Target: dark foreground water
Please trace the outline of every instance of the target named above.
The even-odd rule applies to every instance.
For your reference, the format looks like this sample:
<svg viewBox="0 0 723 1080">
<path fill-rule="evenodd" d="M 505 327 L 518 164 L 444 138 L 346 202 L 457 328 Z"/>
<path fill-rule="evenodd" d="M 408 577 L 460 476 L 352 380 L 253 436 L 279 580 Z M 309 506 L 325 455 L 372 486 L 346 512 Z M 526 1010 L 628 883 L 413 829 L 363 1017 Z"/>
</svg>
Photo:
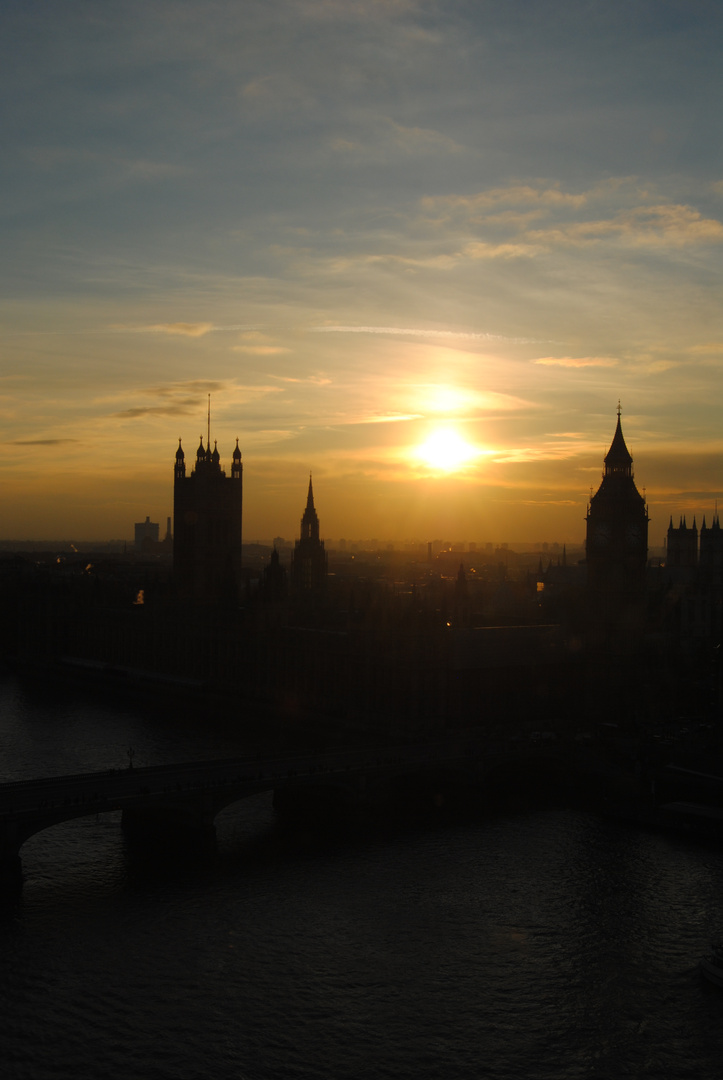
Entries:
<svg viewBox="0 0 723 1080">
<path fill-rule="evenodd" d="M 723 851 L 618 826 L 575 811 L 540 811 L 463 824 L 392 824 L 386 830 L 329 838 L 278 833 L 268 798 L 260 797 L 225 812 L 218 820 L 218 852 L 204 865 L 139 864 L 124 846 L 116 814 L 61 825 L 30 840 L 21 851 L 26 878 L 22 898 L 0 923 L 0 1076 L 33 1080 L 103 1077 L 112 1080 L 267 1078 L 596 1078 L 643 1077 L 720 1080 L 723 1073 L 723 993 L 702 983 L 695 966 L 712 938 L 723 937 Z M 63 695 L 34 696 L 9 679 L 0 682 L 1 779 L 122 766 L 130 743 L 138 765 L 238 752 L 237 741 L 192 724 Z"/>
</svg>

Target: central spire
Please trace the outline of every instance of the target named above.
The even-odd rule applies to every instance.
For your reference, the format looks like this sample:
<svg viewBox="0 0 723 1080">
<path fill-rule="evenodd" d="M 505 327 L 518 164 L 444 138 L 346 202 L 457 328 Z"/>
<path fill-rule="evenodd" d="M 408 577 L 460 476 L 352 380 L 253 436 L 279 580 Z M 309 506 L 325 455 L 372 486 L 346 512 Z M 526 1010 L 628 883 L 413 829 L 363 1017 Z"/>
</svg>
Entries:
<svg viewBox="0 0 723 1080">
<path fill-rule="evenodd" d="M 301 539 L 319 541 L 319 520 L 314 505 L 312 481 L 312 477 L 310 473 L 306 507 L 301 520 Z"/>
<path fill-rule="evenodd" d="M 612 474 L 621 474 L 632 477 L 632 470 L 633 460 L 626 445 L 621 426 L 621 409 L 620 402 L 618 402 L 617 413 L 617 423 L 615 433 L 609 450 L 604 460 L 606 476 Z"/>
</svg>

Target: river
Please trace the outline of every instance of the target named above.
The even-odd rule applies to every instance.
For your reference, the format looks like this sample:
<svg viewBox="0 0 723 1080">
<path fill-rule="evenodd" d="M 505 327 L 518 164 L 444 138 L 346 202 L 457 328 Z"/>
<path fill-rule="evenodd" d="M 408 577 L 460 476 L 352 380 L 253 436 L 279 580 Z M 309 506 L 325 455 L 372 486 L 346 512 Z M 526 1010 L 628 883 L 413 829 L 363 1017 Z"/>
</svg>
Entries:
<svg viewBox="0 0 723 1080">
<path fill-rule="evenodd" d="M 140 860 L 123 842 L 117 814 L 76 820 L 34 837 L 22 848 L 25 887 L 0 920 L 2 947 L 0 1051 L 4 1077 L 21 1080 L 101 1076 L 109 1080 L 254 1080 L 277 1078 L 489 1078 L 495 1080 L 644 1077 L 719 1080 L 723 1066 L 723 992 L 702 983 L 696 964 L 712 939 L 723 938 L 723 850 L 565 809 L 494 815 L 475 821 L 389 822 L 386 827 L 329 835 L 278 829 L 269 797 L 259 796 L 220 814 L 216 853 L 195 864 Z M 239 737 L 204 720 L 104 701 L 74 690 L 47 691 L 6 676 L 0 683 L 1 779 L 123 767 L 130 745 L 136 766 L 239 753 Z"/>
</svg>

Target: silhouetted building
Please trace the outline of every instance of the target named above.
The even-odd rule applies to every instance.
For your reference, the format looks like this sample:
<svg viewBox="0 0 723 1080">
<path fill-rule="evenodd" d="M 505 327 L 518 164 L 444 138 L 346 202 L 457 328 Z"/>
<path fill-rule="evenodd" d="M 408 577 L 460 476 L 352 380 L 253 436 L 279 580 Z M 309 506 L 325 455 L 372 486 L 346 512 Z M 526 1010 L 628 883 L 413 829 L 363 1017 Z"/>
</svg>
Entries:
<svg viewBox="0 0 723 1080">
<path fill-rule="evenodd" d="M 186 476 L 185 456 L 180 441 L 176 454 L 174 478 L 174 524 L 173 547 L 174 576 L 179 594 L 185 598 L 202 601 L 238 599 L 241 589 L 242 529 L 242 460 L 237 438 L 232 457 L 231 477 L 227 477 L 220 464 L 220 457 L 215 441 L 213 452 L 210 447 L 210 437 L 206 449 L 201 436 L 194 470 Z"/>
<path fill-rule="evenodd" d="M 701 576 L 709 581 L 720 582 L 723 575 L 723 531 L 720 526 L 718 515 L 716 510 L 711 526 L 707 528 L 704 516 L 700 532 L 700 554 L 699 559 Z"/>
<path fill-rule="evenodd" d="M 588 585 L 592 592 L 604 597 L 612 606 L 619 600 L 630 600 L 643 594 L 647 559 L 648 527 L 648 513 L 645 500 L 636 488 L 633 471 L 633 459 L 625 443 L 618 406 L 616 430 L 609 450 L 604 460 L 603 479 L 598 491 L 591 497 L 586 518 L 586 549 Z"/>
<path fill-rule="evenodd" d="M 151 522 L 148 515 L 143 523 L 135 523 L 134 528 L 134 547 L 137 552 L 145 551 L 152 545 L 157 545 L 159 541 L 159 524 Z"/>
<path fill-rule="evenodd" d="M 666 571 L 678 580 L 692 580 L 696 572 L 698 561 L 698 531 L 694 517 L 692 527 L 687 526 L 685 517 L 681 518 L 678 528 L 674 527 L 671 517 L 666 539 Z"/>
<path fill-rule="evenodd" d="M 689 649 L 702 645 L 719 645 L 723 639 L 723 535 L 716 510 L 710 528 L 704 518 L 699 535 L 694 518 L 692 527 L 687 527 L 685 517 L 681 518 L 678 528 L 674 527 L 671 519 L 666 538 L 666 557 L 662 579 L 665 583 L 669 627 L 677 644 Z"/>
<path fill-rule="evenodd" d="M 283 601 L 288 596 L 287 570 L 281 565 L 278 550 L 274 546 L 269 564 L 264 569 L 263 575 L 262 592 L 263 599 L 269 603 Z"/>
<path fill-rule="evenodd" d="M 291 563 L 291 585 L 293 594 L 296 599 L 305 600 L 319 599 L 325 592 L 327 580 L 327 556 L 323 542 L 319 537 L 319 520 L 314 505 L 312 480 L 310 475 L 306 507 L 301 520 L 300 539 L 296 541 Z"/>
</svg>

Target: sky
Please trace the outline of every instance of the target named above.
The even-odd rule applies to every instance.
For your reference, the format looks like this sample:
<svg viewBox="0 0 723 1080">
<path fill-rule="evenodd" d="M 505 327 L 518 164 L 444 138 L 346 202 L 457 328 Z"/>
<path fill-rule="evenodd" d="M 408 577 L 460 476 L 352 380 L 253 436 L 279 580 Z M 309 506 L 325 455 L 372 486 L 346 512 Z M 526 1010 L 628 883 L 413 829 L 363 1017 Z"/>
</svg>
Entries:
<svg viewBox="0 0 723 1080">
<path fill-rule="evenodd" d="M 582 542 L 589 491 L 597 488 L 621 403 L 623 430 L 650 507 L 650 544 L 661 544 L 671 515 L 711 519 L 723 490 L 722 371 L 723 141 L 721 137 L 723 6 L 716 0 L 206 0 L 5 1 L 0 10 L 0 75 L 3 145 L 0 161 L 0 418 L 0 539 L 125 538 L 147 515 L 163 524 L 172 512 L 174 455 L 179 439 L 192 462 L 211 407 L 211 433 L 228 473 L 237 437 L 244 460 L 244 540 L 297 536 L 311 471 L 322 537 Z"/>
</svg>

